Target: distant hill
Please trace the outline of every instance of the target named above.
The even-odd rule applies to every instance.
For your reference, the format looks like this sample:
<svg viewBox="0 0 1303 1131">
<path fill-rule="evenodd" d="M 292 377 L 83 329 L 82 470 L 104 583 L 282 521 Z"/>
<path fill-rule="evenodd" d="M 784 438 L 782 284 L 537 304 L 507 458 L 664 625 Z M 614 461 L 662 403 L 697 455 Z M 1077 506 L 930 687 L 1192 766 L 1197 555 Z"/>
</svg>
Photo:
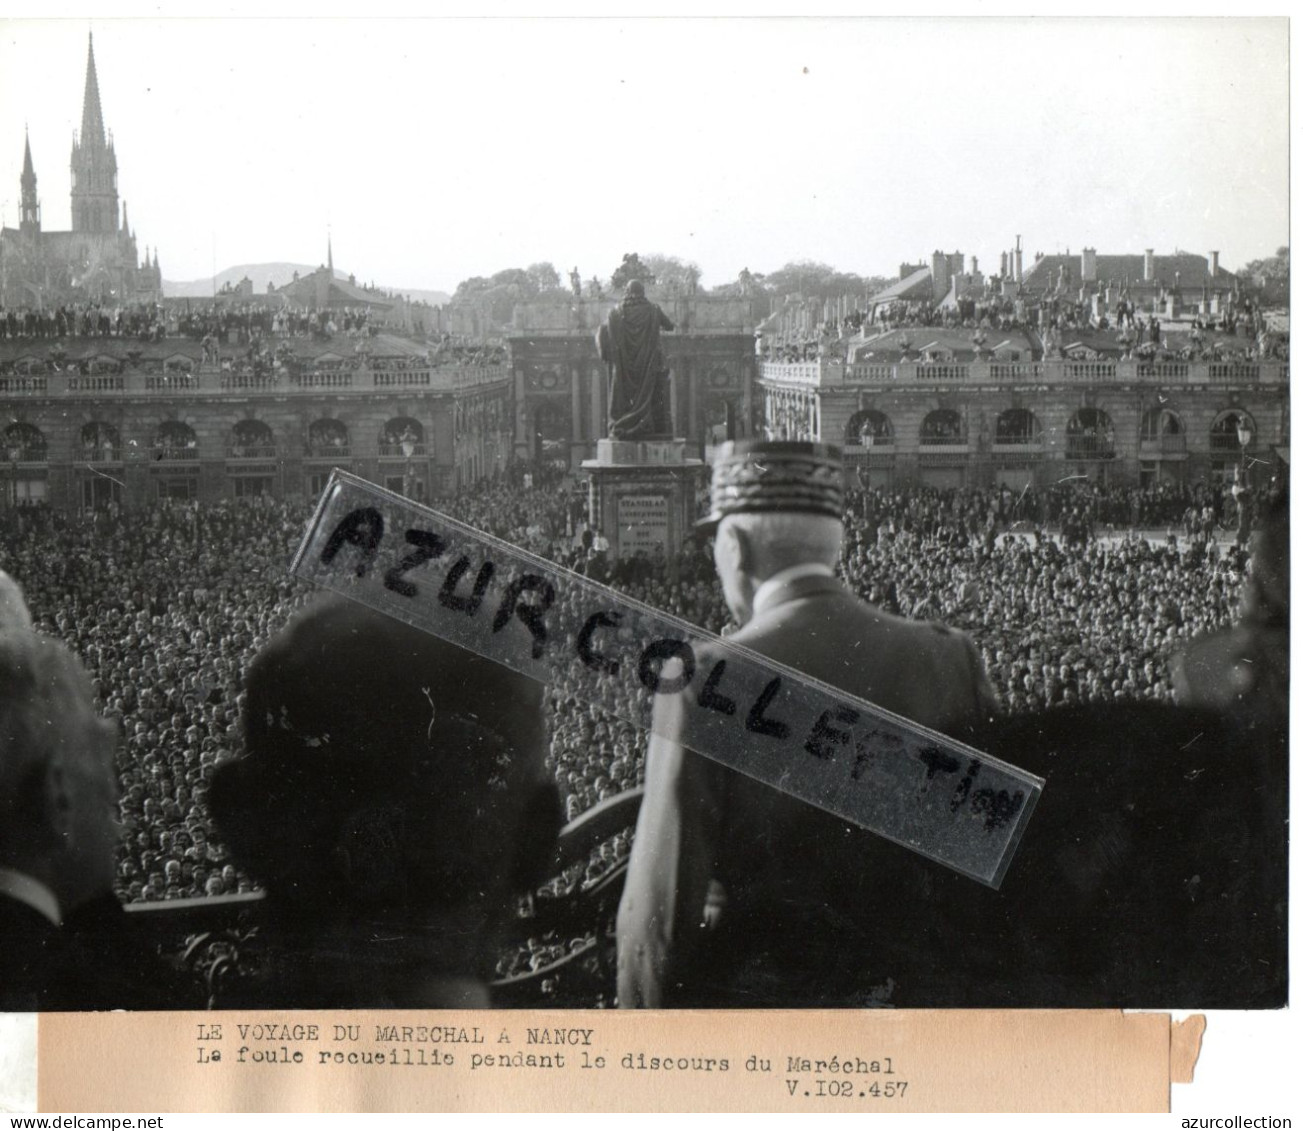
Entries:
<svg viewBox="0 0 1303 1131">
<path fill-rule="evenodd" d="M 234 287 L 246 276 L 251 280 L 255 293 L 265 293 L 269 282 L 278 288 L 292 282 L 295 271 L 302 277 L 318 269 L 316 265 L 276 262 L 238 265 L 223 270 L 215 277 L 184 281 L 163 280 L 162 288 L 165 297 L 180 297 L 199 298 L 210 297 L 228 283 Z M 435 305 L 447 304 L 451 296 L 443 291 L 396 287 L 381 283 L 383 289 L 406 295 L 415 301 L 422 301 Z M 335 278 L 347 280 L 347 274 L 336 269 Z"/>
</svg>

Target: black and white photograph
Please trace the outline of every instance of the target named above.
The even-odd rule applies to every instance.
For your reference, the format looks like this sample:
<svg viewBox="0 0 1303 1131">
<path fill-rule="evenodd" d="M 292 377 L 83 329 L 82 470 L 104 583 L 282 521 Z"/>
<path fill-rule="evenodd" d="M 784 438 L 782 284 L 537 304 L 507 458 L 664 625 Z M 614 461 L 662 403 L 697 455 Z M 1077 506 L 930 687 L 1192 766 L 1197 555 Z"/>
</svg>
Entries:
<svg viewBox="0 0 1303 1131">
<path fill-rule="evenodd" d="M 0 1007 L 3 1011 L 284 1009 L 1143 1009 L 1277 1011 L 1288 1005 L 1290 500 L 1289 21 L 1278 18 L 624 18 L 19 18 L 0 20 Z"/>
</svg>

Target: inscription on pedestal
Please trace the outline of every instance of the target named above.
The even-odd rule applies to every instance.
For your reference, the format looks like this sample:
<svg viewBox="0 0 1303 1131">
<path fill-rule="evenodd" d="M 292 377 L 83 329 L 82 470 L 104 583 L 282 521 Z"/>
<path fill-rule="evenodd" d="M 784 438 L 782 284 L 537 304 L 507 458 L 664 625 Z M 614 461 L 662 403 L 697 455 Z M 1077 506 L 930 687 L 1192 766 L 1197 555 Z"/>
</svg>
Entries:
<svg viewBox="0 0 1303 1131">
<path fill-rule="evenodd" d="M 641 550 L 652 556 L 658 546 L 665 553 L 669 552 L 669 514 L 668 499 L 662 495 L 630 495 L 620 495 L 617 501 L 618 546 L 617 554 L 620 558 L 631 557 Z"/>
</svg>

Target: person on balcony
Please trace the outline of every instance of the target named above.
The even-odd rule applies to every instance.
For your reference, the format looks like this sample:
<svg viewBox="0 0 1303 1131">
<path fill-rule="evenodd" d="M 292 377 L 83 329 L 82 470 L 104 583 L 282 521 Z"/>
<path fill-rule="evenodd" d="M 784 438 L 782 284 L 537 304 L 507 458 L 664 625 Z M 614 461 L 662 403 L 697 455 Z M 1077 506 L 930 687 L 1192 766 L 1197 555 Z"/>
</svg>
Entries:
<svg viewBox="0 0 1303 1131">
<path fill-rule="evenodd" d="M 207 796 L 217 829 L 244 868 L 267 888 L 270 934 L 266 975 L 247 987 L 248 1004 L 300 1008 L 349 1007 L 482 1007 L 491 1004 L 485 982 L 496 960 L 495 937 L 516 908 L 516 897 L 541 883 L 561 824 L 556 783 L 546 775 L 542 685 L 438 638 L 354 603 L 332 598 L 311 605 L 259 653 L 249 671 L 243 715 L 246 755 L 217 767 Z"/>
<path fill-rule="evenodd" d="M 683 706 L 677 698 L 661 697 L 646 760 L 646 785 L 618 919 L 618 995 L 620 1007 L 817 1004 L 860 989 L 859 955 L 838 950 L 837 939 L 852 922 L 862 927 L 879 912 L 868 903 L 876 848 L 872 836 L 809 804 L 704 758 L 664 734 L 683 734 Z M 842 469 L 838 448 L 806 442 L 747 441 L 724 445 L 713 467 L 711 512 L 702 527 L 714 532 L 715 561 L 730 613 L 741 627 L 730 640 L 926 726 L 952 731 L 985 720 L 996 711 L 994 694 L 972 640 L 939 624 L 910 623 L 859 601 L 834 574 L 844 543 Z M 824 959 L 824 984 L 817 989 L 806 980 Z M 705 927 L 718 917 L 717 932 Z"/>
<path fill-rule="evenodd" d="M 117 839 L 116 726 L 96 714 L 87 672 L 66 646 L 32 631 L 16 587 L 7 578 L 0 604 L 0 1010 L 43 1010 L 115 1008 L 159 1008 L 180 1003 L 168 995 L 168 980 L 142 945 L 133 940 L 127 918 L 113 895 Z"/>
</svg>

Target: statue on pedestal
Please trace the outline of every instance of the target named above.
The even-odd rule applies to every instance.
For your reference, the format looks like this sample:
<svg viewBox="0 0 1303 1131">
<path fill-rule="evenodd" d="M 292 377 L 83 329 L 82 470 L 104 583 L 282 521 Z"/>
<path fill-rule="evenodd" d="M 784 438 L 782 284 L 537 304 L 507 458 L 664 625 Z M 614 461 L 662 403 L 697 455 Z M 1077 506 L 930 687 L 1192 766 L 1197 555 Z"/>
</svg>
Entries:
<svg viewBox="0 0 1303 1131">
<path fill-rule="evenodd" d="M 673 432 L 670 417 L 668 370 L 660 344 L 660 330 L 674 330 L 674 324 L 657 305 L 646 298 L 643 283 L 635 279 L 627 284 L 623 300 L 599 329 L 596 338 L 599 354 L 608 367 L 609 389 L 608 436 L 620 440 L 669 438 Z"/>
</svg>

